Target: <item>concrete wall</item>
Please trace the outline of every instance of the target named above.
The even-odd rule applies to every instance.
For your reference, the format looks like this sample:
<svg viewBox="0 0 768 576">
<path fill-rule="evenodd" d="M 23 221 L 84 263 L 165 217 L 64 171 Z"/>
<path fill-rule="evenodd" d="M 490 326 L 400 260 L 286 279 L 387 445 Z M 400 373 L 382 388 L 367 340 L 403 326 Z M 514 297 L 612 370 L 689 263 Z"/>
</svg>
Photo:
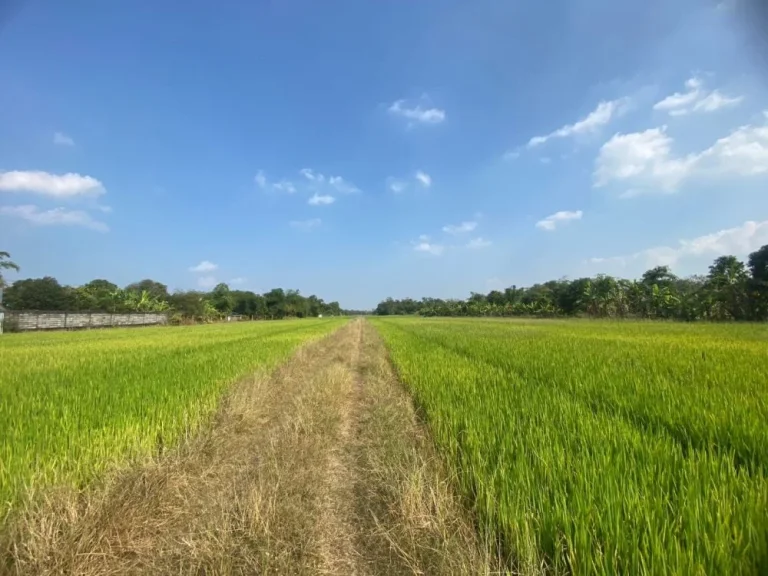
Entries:
<svg viewBox="0 0 768 576">
<path fill-rule="evenodd" d="M 5 311 L 5 332 L 13 330 L 20 331 L 66 329 L 91 328 L 167 324 L 167 315 L 163 313 L 137 313 L 115 314 L 96 312 L 47 312 L 25 311 Z"/>
</svg>

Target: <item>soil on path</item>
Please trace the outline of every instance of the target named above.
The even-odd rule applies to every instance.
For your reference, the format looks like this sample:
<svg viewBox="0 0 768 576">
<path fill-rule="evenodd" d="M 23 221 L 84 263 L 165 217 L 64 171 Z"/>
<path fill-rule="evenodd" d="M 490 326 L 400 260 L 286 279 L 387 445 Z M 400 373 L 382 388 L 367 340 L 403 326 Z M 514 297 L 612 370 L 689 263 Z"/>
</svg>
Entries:
<svg viewBox="0 0 768 576">
<path fill-rule="evenodd" d="M 375 330 L 363 320 L 354 320 L 332 335 L 302 348 L 288 363 L 271 375 L 256 375 L 239 383 L 226 398 L 210 430 L 148 465 L 122 472 L 103 486 L 83 494 L 57 494 L 30 510 L 1 544 L 0 572 L 19 574 L 478 574 L 495 572 L 493 554 L 477 538 L 470 519 L 453 494 L 450 481 L 414 411 L 411 400 L 393 376 L 384 346 Z"/>
</svg>

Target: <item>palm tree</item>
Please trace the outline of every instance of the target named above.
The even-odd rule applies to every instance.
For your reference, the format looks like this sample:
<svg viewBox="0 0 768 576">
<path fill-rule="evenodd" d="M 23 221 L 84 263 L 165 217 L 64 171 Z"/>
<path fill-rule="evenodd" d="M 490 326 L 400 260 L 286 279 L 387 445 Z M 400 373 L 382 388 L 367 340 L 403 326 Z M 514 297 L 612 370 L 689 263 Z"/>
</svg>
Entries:
<svg viewBox="0 0 768 576">
<path fill-rule="evenodd" d="M 0 251 L 0 289 L 4 288 L 6 284 L 5 280 L 2 275 L 2 270 L 10 270 L 19 271 L 20 267 L 15 263 L 13 261 L 9 260 L 10 256 L 9 252 Z"/>
</svg>

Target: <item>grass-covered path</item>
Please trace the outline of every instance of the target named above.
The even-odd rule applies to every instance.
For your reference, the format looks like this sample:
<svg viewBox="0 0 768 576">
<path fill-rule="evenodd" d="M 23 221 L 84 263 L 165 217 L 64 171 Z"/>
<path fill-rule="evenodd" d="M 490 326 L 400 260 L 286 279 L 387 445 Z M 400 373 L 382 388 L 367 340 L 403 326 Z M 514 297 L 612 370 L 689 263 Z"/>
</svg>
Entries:
<svg viewBox="0 0 768 576">
<path fill-rule="evenodd" d="M 383 343 L 370 325 L 357 319 L 324 339 L 308 344 L 273 374 L 258 374 L 241 381 L 226 395 L 210 429 L 146 465 L 135 466 L 82 493 L 66 491 L 35 504 L 4 536 L 0 571 L 23 574 L 471 574 L 486 572 L 490 569 L 470 523 L 453 496 L 448 479 L 414 413 L 410 399 L 392 375 Z"/>
</svg>

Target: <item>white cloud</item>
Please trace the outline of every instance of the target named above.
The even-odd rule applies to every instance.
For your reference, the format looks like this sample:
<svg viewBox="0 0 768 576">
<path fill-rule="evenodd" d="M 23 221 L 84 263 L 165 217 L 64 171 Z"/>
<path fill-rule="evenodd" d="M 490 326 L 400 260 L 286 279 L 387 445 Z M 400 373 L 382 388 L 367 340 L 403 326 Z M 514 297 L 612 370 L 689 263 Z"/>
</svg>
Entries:
<svg viewBox="0 0 768 576">
<path fill-rule="evenodd" d="M 479 249 L 493 245 L 491 241 L 483 238 L 479 237 L 470 240 L 465 247 L 472 249 Z"/>
<path fill-rule="evenodd" d="M 320 205 L 329 205 L 335 202 L 335 198 L 330 195 L 320 195 L 316 193 L 308 200 L 308 204 L 315 206 Z"/>
<path fill-rule="evenodd" d="M 61 175 L 56 175 L 41 171 L 9 171 L 0 173 L 0 191 L 21 192 L 34 193 L 57 198 L 72 198 L 80 196 L 97 196 L 105 193 L 102 183 L 95 178 L 74 173 L 68 173 Z"/>
<path fill-rule="evenodd" d="M 473 221 L 466 221 L 456 225 L 447 225 L 442 228 L 443 231 L 450 234 L 458 234 L 470 232 L 474 230 L 477 226 L 477 222 Z"/>
<path fill-rule="evenodd" d="M 329 184 L 336 189 L 339 193 L 350 194 L 359 193 L 360 191 L 355 185 L 349 182 L 345 181 L 342 177 L 338 176 L 331 176 L 329 179 Z"/>
<path fill-rule="evenodd" d="M 647 268 L 661 265 L 674 266 L 683 258 L 704 256 L 715 257 L 726 255 L 744 256 L 768 243 L 768 220 L 759 222 L 748 221 L 737 227 L 722 230 L 688 240 L 679 240 L 675 247 L 659 246 L 651 248 L 626 256 L 618 256 L 605 258 L 599 257 L 588 259 L 591 264 L 617 264 L 623 266 L 634 261 L 642 261 Z"/>
<path fill-rule="evenodd" d="M 432 185 L 432 180 L 430 175 L 422 171 L 417 171 L 415 175 L 416 180 L 424 187 L 428 188 Z"/>
<path fill-rule="evenodd" d="M 432 179 L 430 175 L 421 170 L 417 170 L 413 176 L 405 179 L 390 177 L 387 180 L 387 185 L 390 191 L 396 194 L 400 194 L 412 186 L 417 186 L 423 188 L 430 188 L 432 184 Z"/>
<path fill-rule="evenodd" d="M 212 288 L 218 284 L 218 280 L 213 276 L 202 276 L 198 278 L 197 283 L 199 287 L 204 289 L 208 289 Z"/>
<path fill-rule="evenodd" d="M 69 136 L 63 133 L 59 132 L 55 132 L 53 138 L 53 143 L 57 145 L 68 146 L 75 146 L 74 140 Z"/>
<path fill-rule="evenodd" d="M 254 178 L 254 179 L 256 183 L 260 188 L 265 189 L 267 186 L 268 181 L 263 171 L 259 170 Z"/>
<path fill-rule="evenodd" d="M 652 107 L 656 110 L 670 111 L 686 107 L 697 101 L 701 95 L 702 82 L 698 78 L 694 77 L 686 81 L 687 92 L 683 93 L 676 92 L 660 101 Z"/>
<path fill-rule="evenodd" d="M 666 127 L 656 128 L 637 133 L 617 134 L 602 146 L 597 159 L 594 174 L 595 187 L 603 186 L 613 181 L 629 182 L 633 187 L 623 195 L 627 197 L 658 190 L 669 193 L 676 191 L 683 181 L 694 176 L 707 176 L 732 175 L 747 176 L 768 172 L 768 126 L 747 125 L 738 128 L 703 151 L 678 157 L 672 155 L 673 140 L 666 132 Z"/>
<path fill-rule="evenodd" d="M 419 241 L 423 242 L 427 242 L 430 240 L 430 236 L 425 234 L 423 234 L 419 236 Z"/>
<path fill-rule="evenodd" d="M 58 225 L 69 226 L 79 226 L 101 232 L 108 232 L 109 228 L 105 223 L 94 220 L 88 213 L 78 210 L 68 210 L 62 207 L 48 210 L 41 210 L 38 206 L 32 205 L 23 205 L 19 206 L 4 206 L 0 207 L 0 214 L 23 219 L 33 224 L 41 226 L 54 226 Z"/>
<path fill-rule="evenodd" d="M 390 114 L 408 119 L 411 126 L 414 122 L 425 124 L 439 124 L 445 120 L 446 114 L 444 110 L 432 107 L 424 107 L 420 104 L 408 105 L 403 98 L 394 102 L 388 109 Z"/>
<path fill-rule="evenodd" d="M 326 176 L 309 168 L 304 168 L 300 170 L 300 174 L 311 183 L 311 189 L 322 189 L 322 187 L 331 187 L 337 192 L 345 194 L 350 194 L 359 193 L 360 189 L 340 176 Z"/>
<path fill-rule="evenodd" d="M 293 221 L 289 222 L 290 226 L 295 229 L 307 231 L 317 228 L 321 225 L 321 219 L 317 218 L 305 220 L 299 221 Z"/>
<path fill-rule="evenodd" d="M 547 231 L 554 231 L 559 224 L 572 220 L 581 220 L 583 213 L 580 209 L 576 211 L 559 211 L 539 221 L 535 225 L 536 227 Z"/>
<path fill-rule="evenodd" d="M 712 112 L 722 108 L 734 106 L 739 104 L 743 100 L 743 96 L 733 97 L 726 96 L 716 90 L 715 90 L 696 104 L 693 109 L 696 111 Z"/>
<path fill-rule="evenodd" d="M 393 193 L 397 194 L 401 193 L 407 189 L 408 183 L 401 180 L 396 179 L 392 178 L 388 178 L 388 187 Z"/>
<path fill-rule="evenodd" d="M 444 252 L 444 246 L 437 244 L 431 243 L 427 241 L 421 241 L 414 244 L 414 249 L 415 251 L 428 253 L 432 255 L 439 256 Z"/>
<path fill-rule="evenodd" d="M 299 171 L 306 179 L 311 181 L 321 183 L 325 181 L 325 178 L 323 174 L 316 174 L 312 169 L 304 168 Z"/>
<path fill-rule="evenodd" d="M 644 132 L 625 134 L 616 134 L 601 147 L 596 163 L 596 168 L 594 173 L 595 185 L 599 187 L 613 180 L 646 180 L 666 191 L 673 191 L 688 174 L 696 161 L 695 157 L 673 158 L 671 154 L 672 138 L 666 134 L 666 127 L 648 129 Z"/>
<path fill-rule="evenodd" d="M 705 166 L 710 163 L 714 171 L 742 175 L 751 175 L 763 173 L 768 171 L 768 126 L 755 126 L 747 125 L 738 128 L 725 137 L 721 138 L 711 147 L 700 154 L 699 158 Z"/>
<path fill-rule="evenodd" d="M 566 125 L 547 135 L 541 136 L 535 136 L 529 140 L 527 147 L 532 148 L 541 145 L 554 138 L 562 138 L 594 132 L 601 127 L 607 124 L 616 116 L 623 112 L 627 106 L 628 100 L 624 98 L 612 101 L 602 101 L 598 104 L 597 108 L 584 118 L 573 124 Z"/>
<path fill-rule="evenodd" d="M 247 280 L 245 278 L 239 277 L 234 277 L 236 278 L 232 278 L 229 282 L 229 284 L 234 285 L 240 285 L 245 284 Z"/>
<path fill-rule="evenodd" d="M 210 272 L 215 270 L 219 267 L 216 264 L 206 260 L 204 260 L 197 265 L 189 268 L 189 271 L 193 272 L 200 273 Z"/>
<path fill-rule="evenodd" d="M 506 160 L 512 160 L 516 159 L 520 157 L 520 153 L 519 150 L 513 150 L 505 153 L 503 157 Z"/>
<path fill-rule="evenodd" d="M 722 108 L 738 105 L 744 97 L 729 97 L 716 90 L 709 92 L 704 89 L 702 80 L 697 77 L 691 77 L 686 83 L 687 92 L 676 92 L 653 105 L 654 110 L 666 111 L 673 116 L 679 116 L 694 112 L 713 112 Z"/>
<path fill-rule="evenodd" d="M 271 190 L 282 193 L 294 194 L 297 190 L 294 184 L 290 181 L 284 179 L 277 182 L 270 182 L 263 170 L 259 170 L 254 178 L 256 183 L 261 189 L 266 191 Z"/>
<path fill-rule="evenodd" d="M 273 189 L 290 194 L 294 194 L 296 192 L 296 188 L 292 182 L 284 180 L 280 181 L 272 185 Z"/>
</svg>

